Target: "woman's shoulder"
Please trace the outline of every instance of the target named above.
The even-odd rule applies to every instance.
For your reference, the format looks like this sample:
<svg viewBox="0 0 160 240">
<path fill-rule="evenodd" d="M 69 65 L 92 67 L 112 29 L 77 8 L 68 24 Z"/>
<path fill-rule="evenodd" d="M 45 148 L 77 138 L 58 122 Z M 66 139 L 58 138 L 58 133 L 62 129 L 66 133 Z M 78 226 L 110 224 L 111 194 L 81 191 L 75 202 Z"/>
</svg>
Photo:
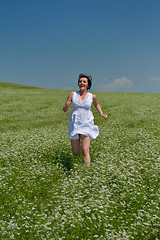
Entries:
<svg viewBox="0 0 160 240">
<path fill-rule="evenodd" d="M 73 91 L 71 91 L 69 95 L 71 98 L 75 92 Z"/>
<path fill-rule="evenodd" d="M 68 95 L 68 99 L 66 100 L 72 101 L 72 98 L 74 94 L 74 91 L 70 92 L 70 94 Z"/>
<path fill-rule="evenodd" d="M 97 96 L 94 94 L 92 94 L 93 101 L 95 99 L 97 99 Z"/>
</svg>

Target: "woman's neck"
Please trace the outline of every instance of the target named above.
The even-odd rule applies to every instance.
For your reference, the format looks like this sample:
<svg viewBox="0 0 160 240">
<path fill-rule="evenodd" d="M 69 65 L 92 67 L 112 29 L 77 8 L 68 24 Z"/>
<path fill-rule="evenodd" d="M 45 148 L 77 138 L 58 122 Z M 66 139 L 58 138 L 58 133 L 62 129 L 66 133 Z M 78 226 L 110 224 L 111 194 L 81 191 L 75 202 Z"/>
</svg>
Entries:
<svg viewBox="0 0 160 240">
<path fill-rule="evenodd" d="M 79 90 L 80 94 L 80 96 L 87 94 L 87 90 Z"/>
</svg>

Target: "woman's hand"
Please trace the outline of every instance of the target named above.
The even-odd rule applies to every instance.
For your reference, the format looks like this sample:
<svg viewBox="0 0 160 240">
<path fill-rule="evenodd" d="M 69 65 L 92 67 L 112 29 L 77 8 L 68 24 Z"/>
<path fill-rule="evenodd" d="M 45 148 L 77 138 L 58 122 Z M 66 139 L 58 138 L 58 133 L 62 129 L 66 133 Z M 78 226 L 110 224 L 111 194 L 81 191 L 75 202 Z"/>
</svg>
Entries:
<svg viewBox="0 0 160 240">
<path fill-rule="evenodd" d="M 104 114 L 101 115 L 106 121 L 108 117 L 108 115 Z"/>
</svg>

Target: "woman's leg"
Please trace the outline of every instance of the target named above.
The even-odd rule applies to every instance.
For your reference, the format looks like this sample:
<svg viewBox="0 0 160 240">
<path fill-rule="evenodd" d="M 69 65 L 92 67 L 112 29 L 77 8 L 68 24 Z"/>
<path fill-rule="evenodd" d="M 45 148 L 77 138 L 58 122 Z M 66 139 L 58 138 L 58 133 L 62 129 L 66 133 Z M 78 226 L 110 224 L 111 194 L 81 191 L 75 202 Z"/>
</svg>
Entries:
<svg viewBox="0 0 160 240">
<path fill-rule="evenodd" d="M 75 139 L 77 140 L 71 140 L 72 151 L 74 155 L 79 155 L 83 152 L 82 151 L 80 143 L 80 139 Z"/>
<path fill-rule="evenodd" d="M 82 144 L 83 158 L 84 164 L 86 168 L 89 168 L 90 166 L 90 153 L 89 155 L 90 141 L 91 141 L 90 137 L 83 135 L 81 135 Z"/>
</svg>

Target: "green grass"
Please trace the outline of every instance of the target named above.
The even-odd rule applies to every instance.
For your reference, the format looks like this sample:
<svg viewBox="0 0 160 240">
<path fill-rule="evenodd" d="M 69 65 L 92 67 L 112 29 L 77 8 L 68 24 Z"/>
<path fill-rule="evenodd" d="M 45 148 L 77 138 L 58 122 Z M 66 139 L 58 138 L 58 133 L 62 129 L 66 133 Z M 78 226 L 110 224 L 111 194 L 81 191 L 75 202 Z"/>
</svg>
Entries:
<svg viewBox="0 0 160 240">
<path fill-rule="evenodd" d="M 104 112 L 109 115 L 109 119 L 105 122 L 94 108 L 92 108 L 95 118 L 95 123 L 99 126 L 100 132 L 99 136 L 92 142 L 91 167 L 89 171 L 85 170 L 81 162 L 81 157 L 73 157 L 68 138 L 68 124 L 69 112 L 65 113 L 61 110 L 70 91 L 38 88 L 0 82 L 0 165 L 0 233 L 1 239 L 31 240 L 52 239 L 93 239 L 122 240 L 131 239 L 156 240 L 160 239 L 160 194 L 159 190 L 160 170 L 160 94 L 132 93 L 110 93 L 96 92 L 100 104 Z"/>
</svg>

